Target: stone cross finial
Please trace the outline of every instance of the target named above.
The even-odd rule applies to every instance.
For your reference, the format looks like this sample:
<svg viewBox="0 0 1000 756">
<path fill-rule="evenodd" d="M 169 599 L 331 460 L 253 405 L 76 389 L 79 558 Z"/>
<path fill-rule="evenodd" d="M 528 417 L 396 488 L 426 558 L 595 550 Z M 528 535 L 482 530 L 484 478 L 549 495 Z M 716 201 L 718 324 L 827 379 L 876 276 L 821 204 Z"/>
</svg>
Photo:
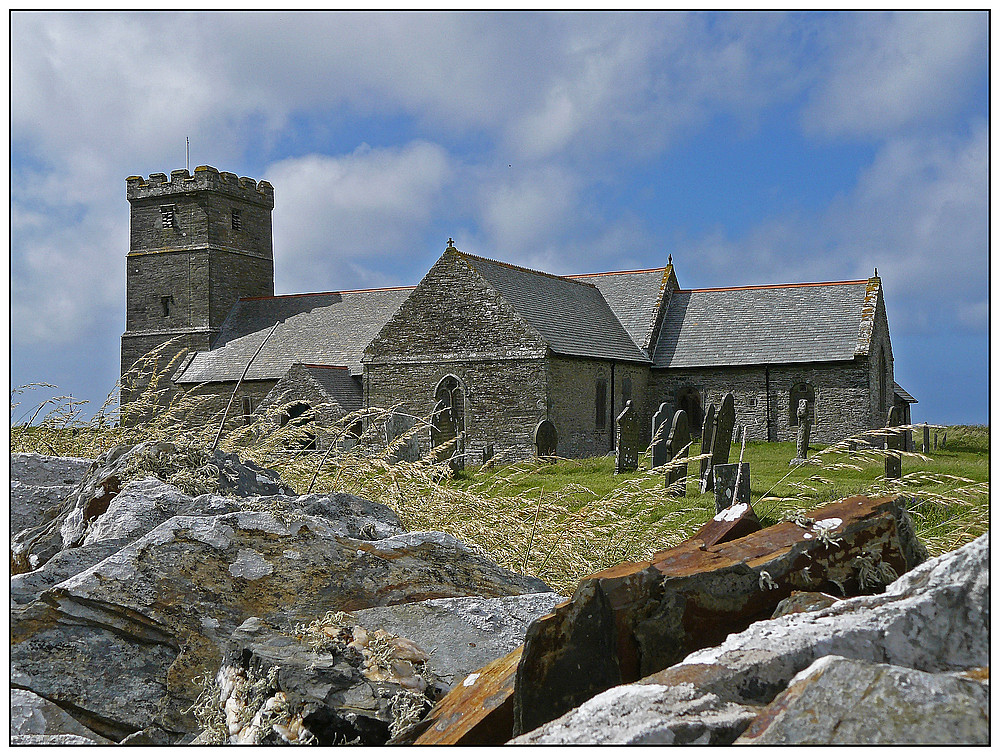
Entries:
<svg viewBox="0 0 1000 756">
<path fill-rule="evenodd" d="M 448 247 L 450 248 L 454 248 L 454 240 L 450 237 L 449 236 L 448 243 Z"/>
<path fill-rule="evenodd" d="M 672 254 L 668 254 L 668 265 L 672 265 Z"/>
</svg>

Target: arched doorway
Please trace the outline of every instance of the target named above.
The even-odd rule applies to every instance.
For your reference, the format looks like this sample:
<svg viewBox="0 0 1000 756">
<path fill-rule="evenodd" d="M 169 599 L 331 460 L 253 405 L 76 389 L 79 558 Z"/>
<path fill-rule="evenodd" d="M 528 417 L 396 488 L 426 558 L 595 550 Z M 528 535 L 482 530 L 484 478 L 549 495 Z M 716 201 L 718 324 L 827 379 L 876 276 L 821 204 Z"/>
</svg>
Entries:
<svg viewBox="0 0 1000 756">
<path fill-rule="evenodd" d="M 438 383 L 434 393 L 435 405 L 432 413 L 431 442 L 432 449 L 442 447 L 438 453 L 438 461 L 449 460 L 452 468 L 456 470 L 464 469 L 465 409 L 465 389 L 460 379 L 453 375 L 447 375 Z"/>
<path fill-rule="evenodd" d="M 799 382 L 792 386 L 789 393 L 789 424 L 794 427 L 798 425 L 798 418 L 797 413 L 799 401 L 803 399 L 807 401 L 807 411 L 810 422 L 814 422 L 814 412 L 815 392 L 814 388 L 811 384 L 804 382 Z"/>
</svg>

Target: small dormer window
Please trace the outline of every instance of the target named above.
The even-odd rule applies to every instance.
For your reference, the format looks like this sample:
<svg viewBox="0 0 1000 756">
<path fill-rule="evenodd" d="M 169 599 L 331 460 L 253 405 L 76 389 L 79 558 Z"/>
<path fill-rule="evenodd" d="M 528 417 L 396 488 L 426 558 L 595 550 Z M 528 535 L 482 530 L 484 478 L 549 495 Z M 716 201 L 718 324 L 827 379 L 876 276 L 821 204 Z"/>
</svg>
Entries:
<svg viewBox="0 0 1000 756">
<path fill-rule="evenodd" d="M 175 205 L 166 205 L 160 207 L 160 211 L 162 228 L 176 228 L 176 209 Z"/>
<path fill-rule="evenodd" d="M 234 208 L 231 212 L 231 221 L 232 229 L 238 231 L 242 229 L 242 221 L 241 214 L 240 210 Z"/>
</svg>

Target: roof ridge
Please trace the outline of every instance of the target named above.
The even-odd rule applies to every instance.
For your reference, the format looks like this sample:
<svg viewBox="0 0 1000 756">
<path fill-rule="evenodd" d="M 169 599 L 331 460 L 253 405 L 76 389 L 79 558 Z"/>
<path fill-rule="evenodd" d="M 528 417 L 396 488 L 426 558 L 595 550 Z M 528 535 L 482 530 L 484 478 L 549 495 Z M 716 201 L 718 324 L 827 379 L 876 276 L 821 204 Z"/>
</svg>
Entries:
<svg viewBox="0 0 1000 756">
<path fill-rule="evenodd" d="M 339 295 L 343 294 L 366 293 L 385 291 L 397 291 L 401 290 L 414 289 L 414 285 L 399 286 L 346 290 L 319 292 L 311 292 L 291 294 L 248 297 L 241 297 L 239 301 L 252 301 L 299 297 Z"/>
<path fill-rule="evenodd" d="M 554 279 L 591 287 L 597 289 L 596 285 L 586 282 L 578 281 L 574 280 L 570 277 L 553 274 L 502 261 L 492 259 L 456 250 L 457 254 L 465 258 L 469 258 L 495 264 L 515 270 Z"/>
<path fill-rule="evenodd" d="M 685 293 L 746 290 L 761 289 L 788 288 L 829 286 L 851 284 L 867 284 L 870 279 L 862 279 L 858 280 L 851 280 L 820 282 L 789 283 L 785 284 L 766 284 L 746 286 L 726 287 L 717 287 L 690 289 L 678 289 L 677 293 Z"/>
<path fill-rule="evenodd" d="M 583 274 L 574 274 L 563 277 L 574 278 L 580 278 L 593 277 L 607 275 L 619 275 L 641 273 L 661 272 L 665 271 L 668 266 L 645 269 L 611 271 Z"/>
<path fill-rule="evenodd" d="M 318 364 L 310 363 L 299 363 L 304 367 L 311 368 L 332 369 L 345 370 L 349 370 L 349 366 L 335 365 Z"/>
</svg>

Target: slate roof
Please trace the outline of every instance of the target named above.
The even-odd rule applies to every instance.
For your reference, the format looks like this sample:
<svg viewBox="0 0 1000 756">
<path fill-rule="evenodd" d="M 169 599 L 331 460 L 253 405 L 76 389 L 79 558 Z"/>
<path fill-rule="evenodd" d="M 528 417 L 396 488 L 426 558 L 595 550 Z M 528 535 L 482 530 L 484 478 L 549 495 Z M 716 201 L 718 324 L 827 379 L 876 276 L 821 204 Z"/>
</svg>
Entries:
<svg viewBox="0 0 1000 756">
<path fill-rule="evenodd" d="M 616 316 L 636 345 L 643 349 L 648 349 L 657 310 L 663 291 L 665 267 L 645 270 L 613 272 L 571 276 L 574 280 L 594 284 L 600 291 Z"/>
<path fill-rule="evenodd" d="M 863 340 L 859 335 L 863 320 L 869 280 L 715 289 L 677 290 L 672 295 L 653 356 L 654 368 L 701 367 L 852 360 Z"/>
<path fill-rule="evenodd" d="M 363 405 L 363 393 L 360 381 L 354 378 L 346 367 L 323 365 L 303 364 L 303 368 L 340 407 L 347 412 L 351 412 L 361 409 Z"/>
<path fill-rule="evenodd" d="M 894 382 L 893 386 L 894 388 L 894 394 L 898 396 L 907 403 L 914 404 L 919 402 L 916 399 L 902 388 L 898 383 Z"/>
<path fill-rule="evenodd" d="M 466 254 L 459 254 L 477 272 L 536 330 L 556 354 L 649 363 L 649 359 L 625 329 L 596 285 L 527 269 Z"/>
<path fill-rule="evenodd" d="M 227 317 L 211 351 L 196 353 L 178 372 L 174 379 L 177 383 L 193 383 L 214 381 L 237 381 L 274 324 L 278 322 L 276 329 L 252 364 L 246 380 L 280 379 L 294 362 L 347 366 L 352 374 L 362 374 L 361 359 L 364 349 L 405 300 L 414 287 L 391 288 L 239 299 Z"/>
</svg>

